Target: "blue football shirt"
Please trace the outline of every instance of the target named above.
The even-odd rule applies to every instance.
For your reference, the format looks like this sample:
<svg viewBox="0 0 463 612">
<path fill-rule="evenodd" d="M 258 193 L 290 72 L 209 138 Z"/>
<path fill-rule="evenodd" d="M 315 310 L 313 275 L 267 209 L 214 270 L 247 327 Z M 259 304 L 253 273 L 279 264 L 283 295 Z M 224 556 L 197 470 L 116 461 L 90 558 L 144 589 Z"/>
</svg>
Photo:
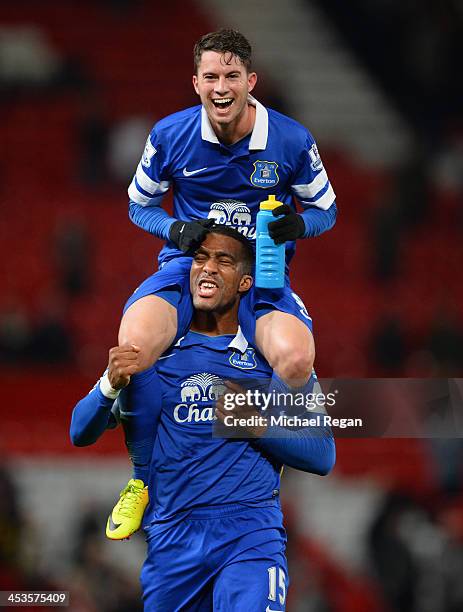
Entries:
<svg viewBox="0 0 463 612">
<path fill-rule="evenodd" d="M 240 331 L 236 336 L 211 336 L 190 332 L 160 358 L 155 368 L 133 377 L 130 385 L 132 401 L 140 401 L 143 397 L 137 393 L 137 387 L 145 394 L 160 393 L 161 410 L 153 451 L 149 482 L 150 504 L 145 514 L 144 526 L 153 522 L 163 522 L 194 508 L 234 503 L 262 504 L 278 495 L 280 465 L 271 461 L 248 440 L 222 438 L 214 435 L 215 416 L 214 412 L 216 399 L 224 390 L 224 380 L 233 380 L 247 387 L 257 384 L 268 385 L 272 374 L 270 367 L 254 347 L 250 346 Z"/>
<path fill-rule="evenodd" d="M 174 220 L 160 206 L 164 195 L 172 186 L 174 195 L 174 217 L 182 221 L 208 217 L 237 229 L 251 240 L 255 239 L 255 222 L 260 203 L 273 193 L 279 201 L 294 207 L 294 195 L 304 208 L 302 215 L 306 226 L 306 236 L 315 235 L 333 226 L 336 212 L 335 194 L 323 165 L 314 140 L 309 131 L 297 122 L 273 110 L 266 108 L 251 96 L 248 101 L 256 107 L 256 119 L 252 133 L 229 147 L 219 142 L 203 107 L 199 105 L 168 116 L 157 123 L 148 137 L 143 155 L 128 191 L 131 202 L 138 205 L 136 223 L 158 236 L 167 239 L 170 227 Z M 159 255 L 160 264 L 181 253 L 168 241 Z M 294 253 L 295 243 L 290 241 L 286 245 L 288 263 Z"/>
</svg>

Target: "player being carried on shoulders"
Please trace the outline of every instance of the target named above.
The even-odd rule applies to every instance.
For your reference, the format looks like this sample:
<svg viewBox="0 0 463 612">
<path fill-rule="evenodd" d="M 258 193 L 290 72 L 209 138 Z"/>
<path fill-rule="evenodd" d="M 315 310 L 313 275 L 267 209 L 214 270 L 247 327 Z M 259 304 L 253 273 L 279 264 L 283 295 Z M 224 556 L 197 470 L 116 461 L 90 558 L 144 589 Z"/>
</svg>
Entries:
<svg viewBox="0 0 463 612">
<path fill-rule="evenodd" d="M 255 234 L 255 222 L 260 203 L 271 193 L 284 205 L 274 210 L 274 215 L 285 215 L 268 226 L 270 234 L 277 244 L 286 243 L 287 267 L 295 253 L 295 240 L 319 235 L 334 226 L 337 212 L 334 193 L 311 133 L 296 121 L 264 106 L 251 96 L 258 77 L 251 67 L 251 46 L 244 36 L 235 30 L 224 29 L 204 36 L 195 44 L 193 86 L 201 101 L 200 105 L 175 113 L 159 121 L 152 129 L 129 190 L 129 215 L 133 222 L 150 233 L 167 241 L 159 256 L 159 269 L 138 288 L 126 305 L 119 332 L 119 344 L 136 346 L 139 351 L 138 368 L 142 371 L 154 364 L 169 346 L 185 333 L 192 316 L 192 306 L 179 313 L 181 279 L 189 274 L 190 257 L 213 222 L 229 225 L 253 241 Z M 293 388 L 303 386 L 311 375 L 315 352 L 310 318 L 302 301 L 290 288 L 288 272 L 283 290 L 262 290 L 252 287 L 240 306 L 239 321 L 245 337 L 255 344 L 272 368 L 276 380 Z M 173 218 L 161 206 L 163 197 L 171 187 L 174 199 Z M 301 204 L 301 211 L 297 213 L 294 198 Z"/>
</svg>

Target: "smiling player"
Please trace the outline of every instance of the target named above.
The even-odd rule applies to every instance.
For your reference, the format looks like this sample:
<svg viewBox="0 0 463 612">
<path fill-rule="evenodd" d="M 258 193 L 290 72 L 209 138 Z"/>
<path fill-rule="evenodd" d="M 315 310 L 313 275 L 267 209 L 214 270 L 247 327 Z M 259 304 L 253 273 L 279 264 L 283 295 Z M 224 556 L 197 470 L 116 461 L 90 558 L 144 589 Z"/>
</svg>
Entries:
<svg viewBox="0 0 463 612">
<path fill-rule="evenodd" d="M 294 254 L 296 239 L 316 236 L 331 228 L 336 220 L 335 195 L 310 132 L 294 120 L 265 107 L 250 95 L 258 81 L 251 65 L 251 46 L 244 36 L 235 30 L 224 29 L 204 36 L 195 44 L 193 86 L 202 104 L 166 117 L 156 124 L 148 137 L 143 155 L 129 189 L 130 203 L 129 210 L 132 221 L 150 233 L 167 241 L 159 255 L 160 270 L 145 281 L 127 302 L 119 331 L 119 344 L 138 347 L 137 367 L 140 372 L 152 365 L 174 341 L 185 334 L 193 315 L 192 303 L 186 303 L 179 309 L 185 279 L 189 275 L 192 254 L 214 222 L 232 227 L 253 242 L 255 235 L 255 222 L 260 203 L 272 192 L 284 205 L 273 212 L 284 217 L 269 224 L 270 234 L 277 244 L 286 242 L 286 261 L 288 266 Z M 273 370 L 275 383 L 296 388 L 306 384 L 311 375 L 315 353 L 310 317 L 301 299 L 291 290 L 288 273 L 282 290 L 260 290 L 253 287 L 241 301 L 239 319 L 244 336 L 258 348 Z M 135 483 L 131 482 L 111 515 L 118 516 L 121 505 L 125 514 L 119 516 L 121 522 L 128 518 L 129 529 L 121 532 L 121 538 L 139 526 L 141 501 L 146 500 L 144 482 L 140 479 Z M 174 195 L 173 218 L 161 206 L 163 197 L 171 187 Z M 215 291 L 213 284 L 201 288 L 203 298 Z M 303 210 L 296 212 L 294 198 L 298 198 Z"/>
<path fill-rule="evenodd" d="M 284 216 L 269 225 L 270 236 L 278 243 L 286 242 L 286 258 L 288 265 L 294 253 L 296 239 L 316 236 L 332 227 L 336 217 L 335 196 L 312 135 L 299 123 L 264 106 L 251 96 L 258 78 L 251 65 L 251 46 L 244 36 L 235 30 L 224 29 L 204 36 L 195 44 L 193 86 L 202 104 L 167 116 L 155 125 L 147 140 L 145 150 L 129 189 L 131 220 L 147 231 L 168 241 L 159 254 L 160 271 L 141 287 L 125 312 L 120 328 L 119 343 L 138 345 L 142 370 L 152 364 L 189 323 L 178 316 L 175 300 L 161 299 L 159 292 L 173 285 L 190 270 L 182 255 L 191 253 L 200 242 L 212 221 L 234 227 L 252 241 L 255 237 L 255 222 L 260 202 L 272 193 L 285 205 L 274 212 Z M 248 300 L 240 313 L 240 324 L 247 338 L 254 341 L 277 375 L 286 383 L 296 387 L 305 383 L 310 376 L 315 352 L 309 317 L 302 300 L 291 290 L 287 276 L 285 289 L 272 291 L 252 289 Z M 173 218 L 161 206 L 163 197 L 171 187 L 174 195 Z M 295 211 L 294 196 L 302 206 L 301 212 Z"/>
</svg>

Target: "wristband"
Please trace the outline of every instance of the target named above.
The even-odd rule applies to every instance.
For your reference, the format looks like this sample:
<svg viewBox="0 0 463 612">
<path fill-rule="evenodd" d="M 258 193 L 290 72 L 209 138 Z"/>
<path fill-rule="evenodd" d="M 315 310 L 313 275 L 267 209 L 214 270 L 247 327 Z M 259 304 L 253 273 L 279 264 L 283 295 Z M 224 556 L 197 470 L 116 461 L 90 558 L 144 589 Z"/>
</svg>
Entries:
<svg viewBox="0 0 463 612">
<path fill-rule="evenodd" d="M 115 399 L 120 395 L 121 390 L 115 389 L 111 386 L 107 371 L 100 379 L 99 384 L 101 393 L 106 397 L 110 399 Z"/>
</svg>

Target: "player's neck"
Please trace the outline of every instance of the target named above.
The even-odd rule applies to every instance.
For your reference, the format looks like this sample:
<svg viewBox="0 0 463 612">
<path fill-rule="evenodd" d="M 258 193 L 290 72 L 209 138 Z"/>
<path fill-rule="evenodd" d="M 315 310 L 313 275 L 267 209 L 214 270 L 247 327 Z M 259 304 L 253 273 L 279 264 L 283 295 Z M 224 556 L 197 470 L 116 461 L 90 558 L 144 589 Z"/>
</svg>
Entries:
<svg viewBox="0 0 463 612">
<path fill-rule="evenodd" d="M 226 145 L 232 145 L 251 133 L 254 127 L 256 114 L 256 108 L 252 105 L 248 104 L 245 108 L 243 114 L 236 119 L 233 123 L 227 124 L 219 124 L 215 122 L 210 122 L 219 141 Z"/>
<path fill-rule="evenodd" d="M 238 330 L 238 326 L 237 307 L 223 313 L 219 312 L 195 311 L 194 313 L 192 322 L 189 330 L 211 336 L 215 336 L 232 334 L 236 334 Z"/>
</svg>

